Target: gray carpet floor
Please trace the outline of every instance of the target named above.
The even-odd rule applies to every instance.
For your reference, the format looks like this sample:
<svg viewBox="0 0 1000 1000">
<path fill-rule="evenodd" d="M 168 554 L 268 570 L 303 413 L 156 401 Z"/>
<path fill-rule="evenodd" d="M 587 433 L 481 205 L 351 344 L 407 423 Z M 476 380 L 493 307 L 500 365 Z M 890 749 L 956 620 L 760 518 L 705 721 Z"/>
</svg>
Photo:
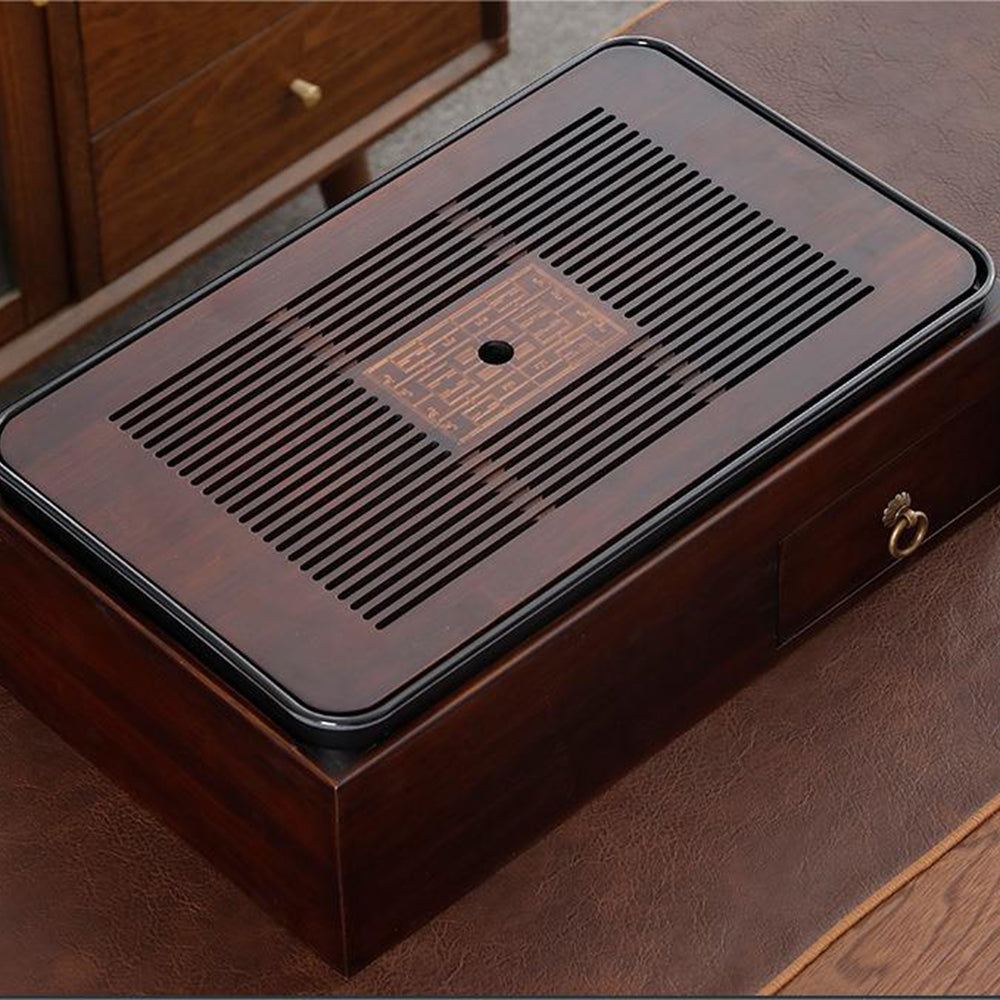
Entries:
<svg viewBox="0 0 1000 1000">
<path fill-rule="evenodd" d="M 498 102 L 583 49 L 606 36 L 650 4 L 645 0 L 514 0 L 510 4 L 510 54 L 378 141 L 368 152 L 373 175 L 378 176 Z M 10 401 L 87 356 L 314 217 L 325 208 L 317 188 L 311 187 L 233 235 L 230 239 L 200 257 L 95 328 L 78 336 L 0 389 L 0 402 Z"/>
</svg>

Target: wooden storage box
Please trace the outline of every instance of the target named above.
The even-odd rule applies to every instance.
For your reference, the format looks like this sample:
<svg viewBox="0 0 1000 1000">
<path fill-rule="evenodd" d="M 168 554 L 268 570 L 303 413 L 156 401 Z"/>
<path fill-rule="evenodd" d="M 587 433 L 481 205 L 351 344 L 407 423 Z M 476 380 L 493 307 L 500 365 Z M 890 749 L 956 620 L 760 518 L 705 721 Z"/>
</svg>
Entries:
<svg viewBox="0 0 1000 1000">
<path fill-rule="evenodd" d="M 931 539 L 1000 485 L 1000 457 L 989 445 L 1000 423 L 1000 311 L 994 296 L 972 327 L 890 381 L 764 472 L 715 499 L 711 507 L 444 695 L 376 746 L 358 751 L 302 746 L 219 679 L 217 673 L 146 614 L 125 581 L 98 574 L 9 506 L 0 510 L 0 568 L 8 585 L 0 610 L 0 674 L 13 692 L 161 816 L 341 970 L 356 970 L 480 880 L 555 822 L 766 667 L 780 648 L 845 599 L 899 563 L 889 552 L 890 536 L 914 546 L 922 539 L 920 515 L 901 532 L 882 513 L 902 490 L 929 521 Z M 190 387 L 143 388 L 149 366 L 128 364 L 118 366 L 62 397 L 4 436 L 4 460 L 32 470 L 75 512 L 100 518 L 115 499 L 107 480 L 134 491 L 128 472 L 154 444 L 120 436 L 115 393 L 145 402 L 165 391 L 182 411 Z M 315 281 L 302 271 L 331 265 L 314 251 L 326 237 L 322 226 L 173 317 L 162 329 L 186 335 L 144 341 L 177 364 L 239 364 L 242 378 L 255 369 L 253 358 L 227 359 L 228 342 L 204 355 L 197 332 L 222 316 L 237 331 L 270 294 L 289 297 L 288 283 Z M 961 255 L 903 223 L 859 246 L 841 229 L 837 253 L 863 270 L 882 253 L 880 281 L 863 308 L 840 315 L 834 340 L 892 333 L 893 318 L 924 307 L 901 293 L 915 277 L 900 261 L 923 260 L 920 296 L 959 285 Z M 192 543 L 237 530 L 205 515 L 201 531 L 154 557 L 194 567 Z M 177 476 L 166 505 L 157 500 L 156 514 L 178 510 L 180 526 L 202 501 Z M 783 355 L 786 372 L 819 380 L 815 340 L 804 353 Z M 85 469 L 63 447 L 81 430 L 108 467 L 92 461 Z M 762 169 L 757 193 L 765 202 L 783 193 L 772 172 Z M 839 208 L 857 212 L 868 199 L 851 180 Z M 278 566 L 263 549 L 245 548 L 247 566 Z M 815 179 L 808 156 L 789 147 L 786 161 Z M 806 198 L 798 200 L 798 227 L 817 227 Z M 724 141 L 709 146 L 716 170 L 727 171 Z M 748 140 L 743 151 L 768 162 L 769 146 Z M 781 367 L 775 362 L 763 383 L 743 382 L 744 402 Z M 790 407 L 800 387 L 790 384 L 773 401 Z M 447 182 L 423 161 L 432 191 Z M 662 497 L 663 483 L 650 473 L 650 500 Z M 216 405 L 195 396 L 199 420 Z M 291 568 L 281 585 L 302 596 Z M 469 239 L 470 215 L 452 212 Z M 302 624 L 284 595 L 281 613 Z M 537 115 L 532 126 L 550 132 L 553 122 Z M 818 355 L 827 366 L 840 363 L 835 351 Z M 168 484 L 166 473 L 149 471 L 150 482 Z M 706 116 L 693 115 L 695 142 Z M 490 580 L 471 589 L 489 596 Z M 612 208 L 596 200 L 605 222 Z"/>
<path fill-rule="evenodd" d="M 1000 305 L 994 295 L 974 327 L 610 585 L 368 754 L 305 751 L 146 621 L 103 588 L 9 508 L 0 511 L 0 568 L 6 587 L 0 610 L 0 675 L 14 694 L 344 972 L 355 971 L 462 894 L 551 826 L 769 665 L 784 640 L 875 579 L 899 568 L 887 553 L 881 510 L 895 492 L 905 488 L 930 516 L 932 540 L 1000 485 L 1000 456 L 993 445 L 1000 430 Z"/>
</svg>

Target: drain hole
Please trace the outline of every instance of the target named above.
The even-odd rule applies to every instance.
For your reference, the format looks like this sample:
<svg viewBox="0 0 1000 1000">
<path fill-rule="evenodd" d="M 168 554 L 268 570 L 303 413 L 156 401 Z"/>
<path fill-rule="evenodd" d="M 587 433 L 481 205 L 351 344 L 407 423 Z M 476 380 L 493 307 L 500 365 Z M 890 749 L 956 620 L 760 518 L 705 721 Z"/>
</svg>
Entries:
<svg viewBox="0 0 1000 1000">
<path fill-rule="evenodd" d="M 514 347 L 508 342 L 500 340 L 492 340 L 483 343 L 479 348 L 478 355 L 483 362 L 493 365 L 499 365 L 510 361 L 514 355 Z"/>
</svg>

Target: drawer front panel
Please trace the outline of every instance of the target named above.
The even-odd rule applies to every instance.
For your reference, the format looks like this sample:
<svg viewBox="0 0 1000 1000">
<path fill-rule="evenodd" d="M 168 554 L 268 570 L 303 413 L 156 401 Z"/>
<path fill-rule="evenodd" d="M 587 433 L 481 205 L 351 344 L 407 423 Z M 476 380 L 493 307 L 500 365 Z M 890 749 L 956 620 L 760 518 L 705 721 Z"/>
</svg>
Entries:
<svg viewBox="0 0 1000 1000">
<path fill-rule="evenodd" d="M 165 91 L 294 10 L 297 4 L 278 2 L 135 2 L 109 2 L 97 0 L 78 5 L 82 51 L 86 79 L 89 128 L 93 134 Z"/>
<path fill-rule="evenodd" d="M 482 11 L 480 4 L 421 2 L 393 4 L 347 3 L 307 5 L 96 138 L 94 158 L 105 279 L 111 279 L 175 238 L 481 39 Z M 288 88 L 297 77 L 322 87 L 323 98 L 309 109 Z"/>
<path fill-rule="evenodd" d="M 925 512 L 929 519 L 929 539 L 1000 484 L 1000 448 L 996 447 L 1000 428 L 1000 393 L 969 407 L 879 469 L 851 491 L 823 509 L 781 541 L 780 571 L 779 638 L 789 639 L 880 574 L 907 561 L 894 559 L 888 549 L 890 531 L 881 521 L 887 503 L 900 491 L 911 493 L 913 509 Z"/>
</svg>

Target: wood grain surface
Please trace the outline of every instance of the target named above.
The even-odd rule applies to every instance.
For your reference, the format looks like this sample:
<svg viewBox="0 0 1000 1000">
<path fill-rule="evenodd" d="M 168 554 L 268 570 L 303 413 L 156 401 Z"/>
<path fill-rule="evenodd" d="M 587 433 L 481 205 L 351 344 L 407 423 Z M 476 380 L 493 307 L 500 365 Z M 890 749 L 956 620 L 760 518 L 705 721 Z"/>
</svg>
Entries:
<svg viewBox="0 0 1000 1000">
<path fill-rule="evenodd" d="M 14 263 L 17 288 L 0 298 L 0 341 L 8 339 L 61 304 L 69 295 L 69 277 L 63 250 L 63 226 L 58 195 L 59 181 L 52 114 L 53 97 L 45 41 L 45 22 L 41 12 L 27 4 L 1 4 L 0 9 L 0 124 L 2 128 L 0 187 L 0 237 L 4 238 Z"/>
<path fill-rule="evenodd" d="M 601 552 L 779 426 L 964 295 L 975 279 L 974 257 L 958 243 L 667 55 L 632 45 L 603 49 L 65 385 L 13 419 L 3 433 L 4 458 L 25 478 L 247 657 L 300 704 L 333 716 L 367 712 L 400 694 L 425 693 L 429 672 L 451 656 L 467 662 L 475 640 Z M 518 357 L 501 369 L 475 356 L 491 328 L 517 343 Z M 332 15 L 309 7 L 290 18 L 319 18 L 325 32 L 342 30 Z M 908 416 L 927 431 L 939 417 L 936 411 Z M 894 454 L 884 437 L 874 447 L 878 463 Z"/>
<path fill-rule="evenodd" d="M 248 2 L 208 3 L 184 2 L 137 3 L 96 1 L 77 4 L 72 16 L 79 18 L 81 51 L 86 70 L 88 123 L 91 134 L 98 132 L 124 115 L 182 82 L 188 76 L 293 12 L 298 5 L 288 2 Z"/>
<path fill-rule="evenodd" d="M 976 498 L 987 495 L 1000 480 L 1000 450 L 992 446 L 1000 419 L 1000 397 L 994 393 L 950 421 L 939 432 L 925 437 L 861 481 L 854 488 L 822 509 L 781 541 L 779 639 L 788 640 L 837 606 L 857 589 L 899 564 L 888 552 L 887 531 L 881 516 L 886 504 L 902 489 L 912 494 L 914 507 L 932 515 L 927 538 L 947 528 Z"/>
<path fill-rule="evenodd" d="M 102 285 L 100 241 L 100 223 L 95 198 L 91 144 L 87 116 L 88 91 L 86 71 L 81 48 L 80 27 L 80 4 L 63 3 L 48 6 L 45 13 L 56 125 L 54 130 L 59 149 L 61 186 L 66 235 L 74 299 L 87 297 Z"/>
<path fill-rule="evenodd" d="M 1000 814 L 995 814 L 936 863 L 858 923 L 782 990 L 782 994 L 799 995 L 942 995 L 990 995 L 1000 992 Z"/>
<path fill-rule="evenodd" d="M 338 133 L 482 38 L 482 12 L 476 4 L 346 4 L 306 4 L 95 136 L 93 150 L 96 199 L 101 220 L 103 274 L 107 280 L 116 277 L 212 214 Z M 320 86 L 325 94 L 317 106 L 307 110 L 287 89 L 291 80 L 301 77 Z"/>
</svg>

